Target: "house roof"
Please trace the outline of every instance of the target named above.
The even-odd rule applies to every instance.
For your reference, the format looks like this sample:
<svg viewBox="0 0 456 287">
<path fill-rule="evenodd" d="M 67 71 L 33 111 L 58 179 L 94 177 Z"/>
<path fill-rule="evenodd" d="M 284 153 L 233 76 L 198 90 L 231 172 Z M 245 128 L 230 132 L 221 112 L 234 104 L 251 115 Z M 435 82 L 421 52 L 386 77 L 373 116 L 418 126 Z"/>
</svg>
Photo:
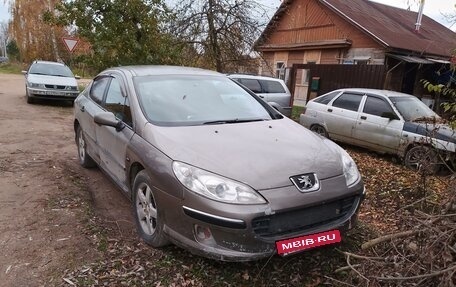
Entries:
<svg viewBox="0 0 456 287">
<path fill-rule="evenodd" d="M 415 25 L 418 13 L 365 0 L 315 0 L 322 4 L 364 32 L 372 38 L 391 51 L 413 52 L 417 54 L 432 55 L 444 57 L 448 57 L 452 54 L 452 50 L 456 48 L 456 33 L 423 14 L 422 24 L 419 33 L 415 32 Z M 283 14 L 287 11 L 293 0 L 284 0 L 258 40 L 257 44 L 264 43 L 269 34 L 273 32 Z"/>
</svg>

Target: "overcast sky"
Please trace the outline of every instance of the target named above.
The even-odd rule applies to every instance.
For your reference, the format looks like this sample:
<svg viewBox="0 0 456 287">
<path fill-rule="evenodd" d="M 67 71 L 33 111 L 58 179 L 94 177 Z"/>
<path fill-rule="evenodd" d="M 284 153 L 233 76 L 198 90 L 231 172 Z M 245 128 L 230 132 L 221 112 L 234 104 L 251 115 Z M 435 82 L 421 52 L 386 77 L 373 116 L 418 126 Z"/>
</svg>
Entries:
<svg viewBox="0 0 456 287">
<path fill-rule="evenodd" d="M 455 4 L 456 6 L 456 0 L 426 0 L 424 12 L 426 15 L 448 27 L 450 27 L 450 23 L 447 22 L 441 13 L 456 13 Z M 406 9 L 408 8 L 407 2 L 415 3 L 409 8 L 414 11 L 418 11 L 418 4 L 419 0 L 373 0 L 373 1 Z M 270 13 L 271 17 L 279 5 L 280 7 L 281 0 L 257 0 L 258 2 L 263 4 L 270 9 Z M 9 20 L 8 6 L 9 5 L 5 4 L 5 0 L 0 0 L 0 22 Z M 452 30 L 456 30 L 456 24 L 451 27 Z M 6 4 L 10 1 L 6 0 Z"/>
</svg>

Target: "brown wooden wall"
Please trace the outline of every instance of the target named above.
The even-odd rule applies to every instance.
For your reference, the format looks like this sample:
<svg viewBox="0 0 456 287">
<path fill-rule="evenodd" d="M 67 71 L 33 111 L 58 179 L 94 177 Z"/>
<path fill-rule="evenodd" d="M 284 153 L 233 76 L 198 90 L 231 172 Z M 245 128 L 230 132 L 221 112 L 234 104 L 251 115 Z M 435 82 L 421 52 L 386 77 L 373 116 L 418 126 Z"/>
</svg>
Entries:
<svg viewBox="0 0 456 287">
<path fill-rule="evenodd" d="M 272 31 L 264 44 L 291 44 L 322 41 L 324 40 L 347 39 L 352 41 L 352 48 L 381 48 L 382 46 L 366 34 L 356 27 L 316 0 L 294 0 L 290 5 L 287 12 L 283 13 L 277 27 Z"/>
<path fill-rule="evenodd" d="M 298 74 L 299 70 L 310 69 L 310 77 L 320 77 L 320 82 L 318 93 L 316 94 L 321 95 L 334 90 L 342 88 L 366 88 L 383 89 L 385 80 L 386 70 L 385 65 L 318 65 L 296 64 L 292 66 L 291 77 L 290 90 L 294 92 L 294 86 L 299 79 Z"/>
<path fill-rule="evenodd" d="M 339 49 L 329 49 L 327 50 L 322 50 L 321 53 L 320 64 L 338 64 L 339 62 L 339 58 L 341 57 Z"/>
</svg>

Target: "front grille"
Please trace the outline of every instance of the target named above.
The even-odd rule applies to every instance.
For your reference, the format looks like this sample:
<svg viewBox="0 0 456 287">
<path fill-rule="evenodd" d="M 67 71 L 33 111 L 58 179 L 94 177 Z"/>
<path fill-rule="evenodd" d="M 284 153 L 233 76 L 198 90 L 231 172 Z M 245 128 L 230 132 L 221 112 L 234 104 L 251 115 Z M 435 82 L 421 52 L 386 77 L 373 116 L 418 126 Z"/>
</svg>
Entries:
<svg viewBox="0 0 456 287">
<path fill-rule="evenodd" d="M 303 231 L 322 225 L 330 223 L 347 216 L 352 210 L 359 197 L 355 196 L 335 201 L 320 205 L 310 207 L 303 209 L 285 212 L 263 217 L 259 217 L 252 220 L 252 226 L 254 233 L 262 237 L 269 237 L 280 236 L 297 232 Z"/>
<path fill-rule="evenodd" d="M 63 85 L 64 86 L 60 85 L 45 85 L 46 88 L 51 89 L 56 89 L 63 90 L 67 87 Z"/>
</svg>

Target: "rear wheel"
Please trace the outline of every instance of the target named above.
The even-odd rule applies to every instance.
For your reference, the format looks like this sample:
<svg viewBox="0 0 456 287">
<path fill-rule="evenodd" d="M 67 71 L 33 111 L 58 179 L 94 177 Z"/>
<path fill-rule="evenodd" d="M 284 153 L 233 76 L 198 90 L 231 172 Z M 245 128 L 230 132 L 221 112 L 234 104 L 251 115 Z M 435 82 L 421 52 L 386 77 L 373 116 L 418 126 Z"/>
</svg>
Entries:
<svg viewBox="0 0 456 287">
<path fill-rule="evenodd" d="M 433 148 L 426 146 L 416 146 L 408 150 L 405 156 L 404 162 L 407 167 L 414 169 L 419 170 L 427 174 L 435 174 L 439 170 L 440 166 L 440 161 L 439 157 L 437 153 Z"/>
<path fill-rule="evenodd" d="M 328 134 L 326 130 L 323 126 L 317 124 L 310 126 L 310 130 L 324 137 L 329 138 Z"/>
<path fill-rule="evenodd" d="M 87 143 L 86 143 L 82 129 L 79 125 L 77 128 L 76 135 L 76 140 L 78 152 L 78 158 L 81 165 L 82 166 L 86 168 L 94 167 L 96 164 L 92 158 L 88 155 L 87 150 Z"/>
<path fill-rule="evenodd" d="M 151 187 L 152 186 L 150 177 L 147 174 L 145 170 L 139 172 L 134 181 L 133 190 L 133 211 L 139 235 L 146 243 L 156 248 L 164 246 L 169 243 L 163 231 L 163 217 L 152 190 Z"/>
</svg>

